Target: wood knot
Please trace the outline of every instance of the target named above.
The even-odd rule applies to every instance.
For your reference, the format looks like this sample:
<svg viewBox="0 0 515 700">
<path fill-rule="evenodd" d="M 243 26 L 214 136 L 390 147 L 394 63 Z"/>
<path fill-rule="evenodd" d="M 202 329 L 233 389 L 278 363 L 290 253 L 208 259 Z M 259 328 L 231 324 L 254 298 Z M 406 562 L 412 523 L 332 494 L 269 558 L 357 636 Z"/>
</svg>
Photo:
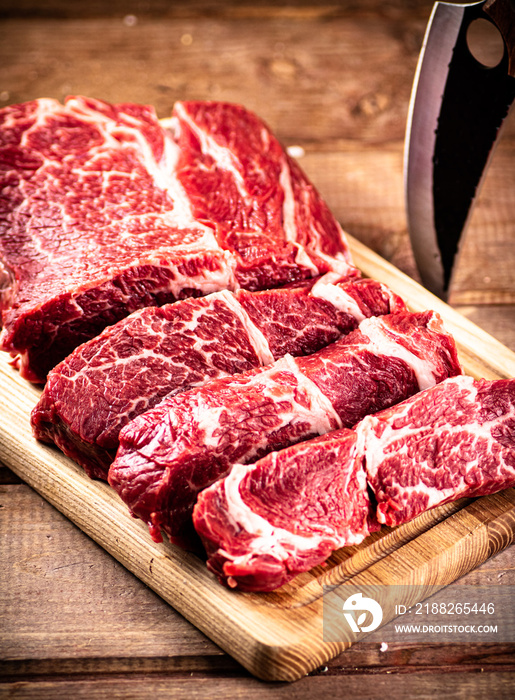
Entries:
<svg viewBox="0 0 515 700">
<path fill-rule="evenodd" d="M 368 116 L 374 116 L 386 110 L 390 104 L 390 100 L 387 94 L 383 93 L 371 93 L 362 97 L 357 104 L 353 112 L 358 115 Z"/>
<path fill-rule="evenodd" d="M 275 58 L 270 61 L 268 67 L 270 72 L 276 77 L 283 80 L 288 80 L 295 76 L 297 71 L 297 67 L 295 63 L 291 60 L 283 58 Z"/>
</svg>

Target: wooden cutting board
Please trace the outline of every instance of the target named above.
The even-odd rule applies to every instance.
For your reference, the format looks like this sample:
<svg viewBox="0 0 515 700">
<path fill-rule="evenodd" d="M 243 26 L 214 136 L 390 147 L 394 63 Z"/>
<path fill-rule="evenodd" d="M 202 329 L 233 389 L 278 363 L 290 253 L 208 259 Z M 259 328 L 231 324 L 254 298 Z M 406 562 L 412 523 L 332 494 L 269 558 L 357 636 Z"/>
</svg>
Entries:
<svg viewBox="0 0 515 700">
<path fill-rule="evenodd" d="M 349 582 L 358 586 L 384 584 L 417 585 L 420 600 L 452 582 L 510 544 L 515 536 L 515 489 L 509 489 L 501 493 L 475 500 L 463 500 L 437 508 L 396 529 L 383 528 L 360 545 L 346 548 L 334 553 L 326 565 L 303 574 L 273 593 L 253 594 L 227 590 L 216 581 L 200 558 L 166 543 L 157 544 L 152 541 L 143 522 L 130 517 L 125 506 L 108 485 L 90 480 L 80 468 L 54 448 L 38 443 L 32 436 L 29 421 L 30 413 L 38 399 L 40 391 L 22 379 L 8 364 L 5 355 L 0 362 L 0 459 L 25 481 L 165 600 L 256 676 L 268 680 L 296 680 L 346 649 L 353 641 L 323 642 L 324 587 L 335 588 Z M 365 275 L 384 282 L 405 299 L 412 310 L 434 309 L 442 316 L 445 326 L 455 337 L 464 369 L 468 374 L 489 379 L 515 377 L 515 354 L 349 235 L 355 262 Z M 383 624 L 392 618 L 386 614 Z"/>
</svg>

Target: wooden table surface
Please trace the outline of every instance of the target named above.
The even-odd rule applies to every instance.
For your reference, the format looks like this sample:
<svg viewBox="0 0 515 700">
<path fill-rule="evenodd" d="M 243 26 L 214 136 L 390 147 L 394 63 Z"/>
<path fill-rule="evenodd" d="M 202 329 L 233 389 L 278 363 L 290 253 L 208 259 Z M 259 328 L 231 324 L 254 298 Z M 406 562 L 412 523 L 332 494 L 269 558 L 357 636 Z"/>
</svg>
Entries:
<svg viewBox="0 0 515 700">
<path fill-rule="evenodd" d="M 115 102 L 130 101 L 154 104 L 159 117 L 166 117 L 177 99 L 215 99 L 243 103 L 266 120 L 286 146 L 298 146 L 299 162 L 321 192 L 346 230 L 405 272 L 417 279 L 406 226 L 403 193 L 403 143 L 409 97 L 418 54 L 432 3 L 425 0 L 380 2 L 376 0 L 318 3 L 313 0 L 233 2 L 143 0 L 81 1 L 0 0 L 0 106 L 41 97 L 63 98 L 69 94 L 82 94 Z M 362 641 L 311 675 L 292 684 L 259 682 L 14 475 L 0 465 L 0 697 L 69 698 L 250 698 L 377 697 L 507 698 L 515 696 L 515 647 L 508 644 L 392 644 L 383 652 L 379 644 Z M 515 351 L 515 120 L 509 118 L 471 220 L 450 299 L 451 305 Z M 515 585 L 515 548 L 511 546 L 454 584 Z"/>
</svg>

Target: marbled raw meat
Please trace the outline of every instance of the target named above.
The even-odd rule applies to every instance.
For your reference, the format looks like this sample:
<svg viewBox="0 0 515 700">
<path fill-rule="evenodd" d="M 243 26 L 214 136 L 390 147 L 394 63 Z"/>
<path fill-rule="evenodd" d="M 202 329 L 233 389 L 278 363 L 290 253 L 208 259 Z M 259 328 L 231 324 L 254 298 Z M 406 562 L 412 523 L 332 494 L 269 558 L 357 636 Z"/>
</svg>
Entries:
<svg viewBox="0 0 515 700">
<path fill-rule="evenodd" d="M 191 514 L 198 492 L 228 473 L 233 463 L 254 461 L 267 453 L 342 427 L 351 427 L 367 414 L 386 408 L 429 386 L 461 372 L 453 339 L 445 330 L 439 316 L 431 311 L 420 313 L 403 312 L 365 319 L 355 331 L 310 356 L 295 359 L 287 355 L 267 368 L 254 370 L 237 376 L 213 380 L 203 386 L 163 400 L 159 405 L 136 418 L 120 432 L 120 446 L 109 472 L 109 482 L 134 514 L 147 523 L 154 538 L 160 539 L 162 528 L 173 541 L 186 546 L 192 535 Z"/>
<path fill-rule="evenodd" d="M 44 382 L 48 371 L 79 345 L 137 309 L 227 289 L 259 289 L 277 286 L 335 271 L 343 276 L 353 268 L 345 235 L 318 193 L 263 122 L 241 106 L 215 102 L 178 102 L 170 119 L 158 120 L 152 107 L 132 104 L 113 104 L 82 97 L 69 97 L 63 105 L 53 99 L 41 99 L 0 109 L 0 275 L 1 349 L 11 354 L 23 377 L 35 382 Z"/>
<path fill-rule="evenodd" d="M 159 307 L 150 307 L 137 311 L 106 329 L 97 337 L 80 346 L 50 372 L 40 399 L 31 416 L 34 433 L 39 440 L 55 443 L 62 451 L 84 467 L 90 476 L 105 479 L 116 452 L 119 432 L 129 421 L 154 406 L 165 397 L 202 384 L 217 377 L 228 376 L 271 363 L 287 353 L 298 356 L 312 353 L 353 330 L 363 318 L 404 310 L 405 304 L 384 285 L 372 280 L 349 278 L 338 281 L 329 273 L 317 281 L 309 280 L 299 285 L 254 292 L 243 290 L 233 293 L 226 290 L 195 299 L 187 299 Z"/>
<path fill-rule="evenodd" d="M 333 551 L 341 547 L 359 543 L 371 532 L 377 529 L 366 485 L 366 478 L 361 457 L 356 448 L 357 437 L 353 430 L 343 429 L 269 454 L 251 465 L 234 465 L 229 475 L 201 492 L 193 513 L 193 522 L 208 555 L 208 567 L 225 585 L 247 591 L 268 591 L 276 589 L 300 573 L 326 561 Z"/>
<path fill-rule="evenodd" d="M 409 521 L 426 510 L 460 498 L 484 496 L 515 486 L 515 379 L 486 381 L 457 375 L 423 391 L 390 408 L 364 418 L 351 430 L 341 430 L 268 455 L 253 464 L 235 465 L 228 475 L 200 493 L 193 514 L 194 524 L 208 554 L 208 567 L 225 585 L 247 591 L 268 591 L 284 584 L 297 574 L 325 561 L 335 549 L 357 543 L 382 524 L 396 526 Z"/>
<path fill-rule="evenodd" d="M 468 376 L 459 376 L 449 380 L 375 416 L 368 417 L 361 422 L 358 429 L 360 449 L 366 456 L 366 468 L 368 481 L 377 502 L 377 517 L 379 522 L 392 526 L 408 521 L 425 510 L 458 498 L 488 495 L 515 485 L 515 380 L 475 380 Z"/>
</svg>

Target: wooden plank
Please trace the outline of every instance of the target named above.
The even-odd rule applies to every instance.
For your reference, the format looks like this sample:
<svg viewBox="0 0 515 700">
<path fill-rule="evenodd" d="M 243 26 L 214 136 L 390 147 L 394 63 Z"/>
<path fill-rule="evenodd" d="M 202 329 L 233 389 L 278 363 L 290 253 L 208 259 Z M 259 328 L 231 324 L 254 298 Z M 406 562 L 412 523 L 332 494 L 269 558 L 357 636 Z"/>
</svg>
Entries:
<svg viewBox="0 0 515 700">
<path fill-rule="evenodd" d="M 170 657 L 168 663 L 161 663 L 162 669 L 180 668 L 189 657 L 192 666 L 198 667 L 200 658 L 204 658 L 204 668 L 208 666 L 210 657 L 222 655 L 220 650 L 135 577 L 128 575 L 124 568 L 62 515 L 24 484 L 0 486 L 0 535 L 2 566 L 0 570 L 0 660 L 22 661 L 31 660 L 93 659 L 110 656 L 120 659 L 139 656 Z M 0 663 L 0 674 L 7 671 Z"/>
<path fill-rule="evenodd" d="M 38 443 L 31 437 L 29 415 L 40 391 L 26 382 L 4 362 L 0 366 L 1 377 L 0 396 L 3 406 L 0 433 L 0 459 L 138 577 L 255 675 L 269 680 L 295 680 L 341 652 L 348 644 L 324 644 L 322 637 L 323 584 L 349 580 L 361 583 L 383 580 L 391 583 L 413 581 L 440 586 L 448 584 L 510 543 L 515 533 L 515 492 L 510 490 L 467 505 L 453 504 L 449 511 L 445 506 L 393 532 L 382 531 L 383 544 L 373 539 L 366 542 L 348 556 L 336 557 L 328 570 L 309 572 L 271 595 L 244 594 L 221 587 L 209 573 L 200 559 L 169 544 L 152 542 L 142 522 L 129 518 L 124 505 L 106 484 L 92 481 L 75 465 L 54 448 Z M 476 375 L 511 376 L 515 367 L 515 354 L 493 339 L 403 275 L 356 241 L 351 240 L 353 251 L 365 273 L 387 282 L 394 290 L 411 300 L 412 308 L 437 306 L 449 330 L 455 334 L 467 371 Z"/>
<path fill-rule="evenodd" d="M 348 17 L 360 17 L 374 13 L 401 18 L 405 15 L 424 21 L 429 15 L 432 7 L 432 0 L 412 0 L 406 8 L 406 3 L 390 1 L 387 6 L 378 0 L 363 0 L 342 4 L 340 0 L 328 0 L 322 3 L 311 0 L 273 0 L 215 0 L 176 0 L 172 3 L 167 0 L 127 0 L 91 0 L 87 3 L 67 0 L 45 0 L 45 4 L 37 0 L 2 0 L 0 8 L 0 16 L 25 18 L 30 17 L 79 18 L 115 17 L 119 18 L 131 13 L 137 17 L 159 17 L 163 19 L 210 17 L 222 17 L 227 20 L 237 17 L 269 18 L 294 17 L 310 20 L 321 18 L 332 18 L 344 15 Z"/>
<path fill-rule="evenodd" d="M 393 697 L 397 700 L 412 700 L 416 698 L 445 698 L 451 700 L 487 699 L 506 700 L 513 698 L 514 678 L 509 669 L 483 673 L 480 667 L 476 673 L 443 673 L 436 667 L 432 672 L 409 674 L 395 673 L 393 669 L 387 669 L 382 673 L 370 675 L 345 675 L 344 691 L 341 677 L 328 675 L 306 678 L 302 681 L 302 690 L 296 687 L 286 688 L 281 684 L 264 684 L 253 678 L 223 679 L 213 678 L 205 679 L 195 676 L 191 678 L 177 677 L 171 682 L 169 677 L 158 674 L 147 678 L 139 676 L 89 679 L 71 678 L 19 682 L 4 685 L 6 697 L 14 697 L 26 700 L 53 700 L 67 696 L 76 700 L 103 700 L 107 697 L 117 700 L 136 698 L 140 700 L 168 699 L 179 700 L 247 700 L 251 697 L 255 700 L 275 700 L 279 698 L 352 697 L 370 700 L 382 700 L 386 697 Z"/>
<path fill-rule="evenodd" d="M 168 117 L 174 101 L 188 99 L 217 99 L 241 103 L 261 115 L 283 141 L 322 141 L 348 139 L 373 143 L 403 139 L 408 104 L 423 28 L 408 15 L 392 18 L 364 14 L 336 16 L 329 23 L 324 17 L 276 15 L 256 16 L 255 12 L 250 16 L 219 17 L 216 13 L 206 18 L 135 16 L 135 23 L 124 21 L 124 15 L 113 18 L 68 19 L 50 18 L 5 19 L 0 25 L 0 105 L 42 97 L 62 99 L 68 94 L 81 94 L 117 102 L 138 102 L 154 105 L 159 117 Z"/>
<path fill-rule="evenodd" d="M 213 12 L 209 18 L 181 13 L 159 16 L 134 14 L 128 22 L 126 12 L 112 18 L 93 13 L 88 19 L 61 18 L 57 15 L 4 19 L 0 26 L 0 105 L 42 97 L 64 98 L 68 94 L 81 94 L 114 102 L 132 101 L 155 105 L 159 117 L 167 117 L 174 102 L 183 99 L 218 99 L 238 102 L 257 112 L 286 143 L 301 140 L 308 143 L 347 140 L 372 145 L 403 141 L 411 87 L 430 6 L 418 16 L 409 9 L 390 15 L 371 12 L 339 10 L 328 23 L 323 7 L 314 8 L 314 12 L 260 13 L 249 4 L 246 12 L 234 4 L 229 15 Z M 514 138 L 515 122 L 510 120 L 504 136 Z"/>
<path fill-rule="evenodd" d="M 515 351 L 515 305 L 467 305 L 457 307 L 460 313 L 487 332 L 495 337 L 505 345 Z"/>
</svg>

